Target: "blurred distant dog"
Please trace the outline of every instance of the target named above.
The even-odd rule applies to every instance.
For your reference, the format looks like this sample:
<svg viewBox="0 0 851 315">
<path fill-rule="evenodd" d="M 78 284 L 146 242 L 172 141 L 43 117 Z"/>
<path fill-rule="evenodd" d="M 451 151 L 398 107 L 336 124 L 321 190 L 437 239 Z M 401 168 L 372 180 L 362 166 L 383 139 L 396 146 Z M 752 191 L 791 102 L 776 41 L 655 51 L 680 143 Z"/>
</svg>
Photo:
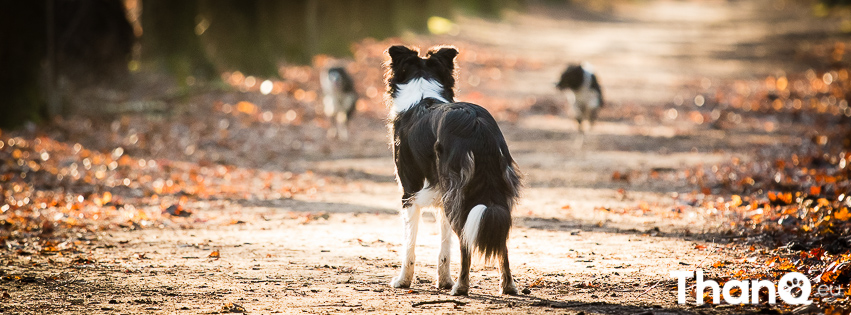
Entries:
<svg viewBox="0 0 851 315">
<path fill-rule="evenodd" d="M 584 133 L 582 121 L 589 121 L 589 129 L 593 126 L 598 114 L 604 103 L 601 88 L 590 64 L 584 63 L 580 65 L 574 64 L 569 66 L 562 74 L 557 86 L 560 91 L 564 92 L 568 99 L 569 110 L 577 121 L 579 131 Z"/>
<path fill-rule="evenodd" d="M 345 141 L 348 137 L 347 125 L 354 112 L 356 103 L 358 96 L 354 89 L 354 81 L 344 68 L 340 67 L 333 67 L 321 72 L 320 78 L 323 95 L 324 111 L 325 115 L 331 120 L 332 125 L 328 131 L 328 138 L 335 137 Z"/>
<path fill-rule="evenodd" d="M 454 101 L 455 65 L 456 49 L 451 47 L 438 47 L 430 50 L 424 58 L 415 51 L 403 46 L 393 46 L 388 49 L 390 59 L 387 78 L 393 151 L 398 181 L 403 191 L 402 201 L 406 235 L 405 250 L 400 274 L 392 280 L 391 285 L 398 288 L 410 286 L 414 275 L 416 234 L 422 208 L 435 207 L 441 209 L 437 215 L 441 228 L 441 245 L 438 260 L 437 288 L 451 289 L 451 295 L 467 295 L 469 290 L 469 274 L 472 252 L 477 252 L 487 260 L 497 259 L 501 273 L 501 293 L 516 294 L 517 290 L 510 272 L 506 242 L 512 222 L 511 211 L 519 194 L 520 178 L 503 136 L 495 120 L 487 110 L 475 104 Z M 449 274 L 451 230 L 460 238 L 461 270 L 455 284 Z"/>
</svg>

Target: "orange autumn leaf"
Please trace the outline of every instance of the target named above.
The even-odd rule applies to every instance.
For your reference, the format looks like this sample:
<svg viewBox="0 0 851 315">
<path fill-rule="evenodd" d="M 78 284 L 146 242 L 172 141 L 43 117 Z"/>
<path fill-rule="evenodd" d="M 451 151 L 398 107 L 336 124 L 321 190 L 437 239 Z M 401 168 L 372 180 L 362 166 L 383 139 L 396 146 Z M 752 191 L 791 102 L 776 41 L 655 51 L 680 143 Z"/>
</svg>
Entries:
<svg viewBox="0 0 851 315">
<path fill-rule="evenodd" d="M 811 250 L 809 254 L 814 258 L 817 259 L 821 259 L 825 252 L 825 249 L 820 247 L 819 248 L 815 248 Z"/>
<path fill-rule="evenodd" d="M 838 220 L 847 221 L 850 219 L 851 219 L 851 212 L 850 214 L 847 208 L 842 208 L 841 210 L 834 213 L 834 218 Z"/>
<path fill-rule="evenodd" d="M 734 195 L 731 197 L 730 206 L 731 207 L 737 207 L 742 204 L 742 200 L 740 196 L 738 195 Z"/>
<path fill-rule="evenodd" d="M 789 259 L 785 258 L 774 257 L 767 263 L 768 267 L 783 271 L 795 271 L 797 270 L 795 266 L 791 263 Z"/>
<path fill-rule="evenodd" d="M 832 283 L 838 279 L 841 275 L 847 272 L 851 268 L 851 264 L 848 262 L 833 262 L 825 268 L 821 275 L 819 277 L 822 282 L 828 284 Z"/>
<path fill-rule="evenodd" d="M 237 110 L 244 113 L 249 114 L 256 114 L 258 111 L 258 107 L 254 104 L 250 102 L 244 101 L 240 101 L 242 102 L 237 103 Z"/>
</svg>

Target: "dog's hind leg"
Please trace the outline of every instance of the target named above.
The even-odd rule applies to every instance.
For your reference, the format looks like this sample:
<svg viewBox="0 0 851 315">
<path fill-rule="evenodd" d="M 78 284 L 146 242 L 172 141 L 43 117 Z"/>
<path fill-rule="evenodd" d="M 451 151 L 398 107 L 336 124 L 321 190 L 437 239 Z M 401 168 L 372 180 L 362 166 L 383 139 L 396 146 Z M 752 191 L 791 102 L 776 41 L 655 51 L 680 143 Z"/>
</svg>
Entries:
<svg viewBox="0 0 851 315">
<path fill-rule="evenodd" d="M 457 281 L 453 287 L 450 295 L 456 296 L 463 295 L 468 295 L 469 289 L 469 275 L 471 264 L 471 249 L 462 243 L 460 246 L 461 256 L 461 267 L 459 275 Z"/>
<path fill-rule="evenodd" d="M 441 240 L 440 247 L 440 251 L 438 259 L 438 289 L 450 289 L 454 286 L 450 273 L 450 265 L 451 247 L 452 233 L 451 226 L 448 219 L 442 210 L 438 215 L 440 222 L 440 234 Z"/>
<path fill-rule="evenodd" d="M 591 110 L 590 116 L 589 119 L 590 124 L 589 125 L 589 131 L 594 126 L 598 116 L 599 108 L 599 107 Z"/>
<path fill-rule="evenodd" d="M 573 143 L 573 149 L 578 152 L 581 152 L 584 145 L 584 143 L 586 135 L 582 127 L 581 122 L 580 123 L 579 127 L 580 133 L 574 138 Z"/>
<path fill-rule="evenodd" d="M 348 132 L 347 125 L 348 123 L 346 113 L 340 112 L 336 114 L 335 118 L 337 133 L 337 137 L 341 140 L 345 141 L 348 140 Z"/>
<path fill-rule="evenodd" d="M 500 263 L 500 268 L 501 278 L 500 285 L 502 292 L 502 294 L 517 295 L 518 292 L 513 280 L 511 273 L 509 264 L 507 247 L 502 251 L 502 255 Z"/>
<path fill-rule="evenodd" d="M 409 205 L 402 210 L 405 222 L 405 247 L 403 260 L 400 273 L 398 276 L 392 279 L 391 285 L 396 288 L 405 288 L 410 287 L 414 275 L 415 257 L 415 249 L 417 233 L 421 210 L 419 206 Z"/>
</svg>

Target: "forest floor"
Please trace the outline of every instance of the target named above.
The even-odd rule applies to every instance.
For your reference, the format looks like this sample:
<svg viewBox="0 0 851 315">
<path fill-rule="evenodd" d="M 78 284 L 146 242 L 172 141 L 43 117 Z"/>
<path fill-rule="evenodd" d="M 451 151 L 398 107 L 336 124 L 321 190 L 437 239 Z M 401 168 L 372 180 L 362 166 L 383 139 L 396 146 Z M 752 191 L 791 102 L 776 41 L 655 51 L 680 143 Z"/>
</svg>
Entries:
<svg viewBox="0 0 851 315">
<path fill-rule="evenodd" d="M 769 80 L 807 71 L 835 50 L 835 20 L 810 18 L 808 8 L 785 1 L 653 1 L 618 5 L 608 10 L 560 9 L 535 5 L 502 21 L 463 17 L 458 19 L 459 35 L 411 35 L 398 39 L 357 44 L 353 69 L 363 96 L 349 142 L 325 140 L 324 119 L 317 114 L 315 73 L 304 67 L 284 68 L 280 94 L 263 95 L 236 73 L 224 78 L 244 91 L 214 91 L 192 96 L 189 105 L 178 105 L 166 116 L 127 112 L 114 119 L 65 119 L 50 126 L 3 133 L 0 148 L 18 161 L 31 160 L 45 170 L 57 159 L 55 185 L 4 186 L 8 196 L 32 189 L 30 198 L 2 210 L 8 216 L 43 197 L 39 192 L 63 187 L 51 205 L 50 201 L 21 222 L 38 222 L 24 231 L 5 235 L 6 249 L 0 252 L 0 312 L 12 314 L 79 313 L 141 314 L 152 313 L 465 313 L 677 314 L 786 313 L 795 307 L 780 304 L 696 306 L 693 294 L 685 305 L 677 304 L 677 287 L 670 271 L 703 269 L 715 273 L 771 266 L 771 245 L 749 244 L 729 231 L 743 215 L 722 209 L 740 206 L 718 169 L 793 152 L 820 139 L 812 126 L 821 124 L 820 116 L 786 116 L 720 108 L 717 94 L 756 95 Z M 383 118 L 381 52 L 396 41 L 423 45 L 451 43 L 460 48 L 459 99 L 480 103 L 495 112 L 525 181 L 509 243 L 512 270 L 523 295 L 499 296 L 497 269 L 474 262 L 469 297 L 455 297 L 435 288 L 438 232 L 433 215 L 425 214 L 418 238 L 416 280 L 410 289 L 394 289 L 388 284 L 399 268 L 404 225 L 397 213 L 401 204 Z M 553 85 L 568 61 L 588 60 L 595 65 L 608 100 L 600 121 L 583 138 L 562 109 L 564 101 Z M 35 175 L 7 183 L 34 183 L 45 173 L 21 161 Z M 459 270 L 457 239 L 452 262 L 453 276 Z M 17 226 L 12 217 L 7 217 L 3 227 Z"/>
</svg>

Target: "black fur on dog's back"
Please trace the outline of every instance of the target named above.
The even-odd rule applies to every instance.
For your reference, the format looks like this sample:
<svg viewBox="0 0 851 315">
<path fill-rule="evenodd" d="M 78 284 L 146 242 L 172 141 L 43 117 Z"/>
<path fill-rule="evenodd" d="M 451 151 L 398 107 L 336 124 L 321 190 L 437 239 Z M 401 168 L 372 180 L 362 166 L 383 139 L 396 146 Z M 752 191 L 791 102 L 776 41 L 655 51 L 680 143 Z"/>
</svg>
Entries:
<svg viewBox="0 0 851 315">
<path fill-rule="evenodd" d="M 423 207 L 440 207 L 441 243 L 438 267 L 438 288 L 452 288 L 451 295 L 468 295 L 471 257 L 474 252 L 480 253 L 486 261 L 498 259 L 501 274 L 500 285 L 502 294 L 518 294 L 511 274 L 506 243 L 511 225 L 511 210 L 518 196 L 520 181 L 515 163 L 511 157 L 504 138 L 494 118 L 482 106 L 454 101 L 455 58 L 459 52 L 451 46 L 433 47 L 424 58 L 420 58 L 417 51 L 403 46 L 393 46 L 388 49 L 389 59 L 387 76 L 392 142 L 397 178 L 403 190 L 403 209 L 406 231 L 406 246 L 400 275 L 390 282 L 396 288 L 409 287 L 413 277 L 418 216 Z M 461 269 L 454 285 L 449 274 L 451 229 L 461 240 Z"/>
<path fill-rule="evenodd" d="M 494 118 L 483 107 L 469 103 L 442 103 L 432 99 L 427 100 L 394 118 L 396 163 L 399 178 L 406 192 L 416 192 L 423 188 L 423 179 L 437 188 L 442 197 L 441 203 L 453 229 L 460 238 L 464 237 L 463 230 L 472 208 L 480 204 L 486 206 L 478 234 L 474 240 L 464 240 L 473 244 L 486 260 L 503 255 L 511 223 L 511 210 L 519 193 L 520 179 L 504 138 Z"/>
</svg>

